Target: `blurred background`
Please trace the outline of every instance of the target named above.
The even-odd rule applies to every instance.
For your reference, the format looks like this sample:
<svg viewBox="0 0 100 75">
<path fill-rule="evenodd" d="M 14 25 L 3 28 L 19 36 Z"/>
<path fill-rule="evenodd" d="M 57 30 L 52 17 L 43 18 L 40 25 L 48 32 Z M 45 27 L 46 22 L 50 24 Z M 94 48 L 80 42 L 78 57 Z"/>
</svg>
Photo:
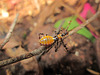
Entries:
<svg viewBox="0 0 100 75">
<path fill-rule="evenodd" d="M 4 51 L 2 53 L 0 50 L 0 61 L 13 57 L 19 56 L 28 52 L 30 52 L 40 47 L 39 40 L 39 33 L 44 33 L 44 35 L 47 34 L 51 36 L 53 35 L 55 30 L 58 28 L 62 21 L 62 20 L 66 19 L 63 25 L 64 30 L 65 29 L 69 23 L 70 19 L 72 21 L 68 29 L 69 31 L 75 29 L 73 28 L 77 27 L 88 19 L 92 17 L 99 10 L 100 1 L 98 0 L 0 0 L 0 44 L 3 42 L 5 37 L 8 32 L 10 27 L 14 20 L 17 13 L 19 13 L 19 17 L 14 30 L 11 37 L 9 41 L 4 47 Z M 93 75 L 91 74 L 99 75 L 100 73 L 100 24 L 100 14 L 95 20 L 77 32 L 70 36 L 65 39 L 64 42 L 71 53 L 70 54 L 66 53 L 66 52 L 63 46 L 60 47 L 56 53 L 54 46 L 49 52 L 42 56 L 40 61 L 37 60 L 35 56 L 10 65 L 5 66 L 0 68 L 0 75 Z M 64 31 L 60 32 L 63 33 L 63 32 Z"/>
</svg>

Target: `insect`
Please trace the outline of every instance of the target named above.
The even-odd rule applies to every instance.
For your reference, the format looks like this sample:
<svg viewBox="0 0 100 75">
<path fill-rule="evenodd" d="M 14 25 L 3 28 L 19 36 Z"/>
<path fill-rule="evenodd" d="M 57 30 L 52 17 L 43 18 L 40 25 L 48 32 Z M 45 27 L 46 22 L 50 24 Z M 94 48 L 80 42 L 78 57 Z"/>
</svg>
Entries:
<svg viewBox="0 0 100 75">
<path fill-rule="evenodd" d="M 57 49 L 54 51 L 58 51 L 57 50 L 59 46 L 58 45 L 58 43 L 59 39 L 61 43 L 59 44 L 63 43 L 62 44 L 67 51 L 68 51 L 66 45 L 64 43 L 62 38 L 64 37 L 62 36 L 68 35 L 68 33 L 67 29 L 68 29 L 71 22 L 71 19 L 69 23 L 69 24 L 66 29 L 64 33 L 61 33 L 59 32 L 63 30 L 60 30 L 57 34 L 56 32 L 56 36 L 52 37 L 54 36 L 50 36 L 46 34 L 45 36 L 43 33 L 40 33 L 39 36 L 39 43 L 43 46 L 49 46 L 55 43 L 57 43 L 57 45 L 58 47 L 54 47 Z M 42 34 L 42 38 L 41 36 Z"/>
<path fill-rule="evenodd" d="M 62 30 L 60 30 L 57 33 L 55 31 L 56 35 L 53 37 L 53 36 L 50 36 L 46 34 L 45 36 L 43 33 L 39 33 L 39 43 L 40 43 L 40 45 L 45 46 L 45 47 L 49 47 L 49 48 L 47 48 L 47 50 L 41 53 L 41 54 L 36 57 L 38 61 L 40 61 L 42 55 L 43 55 L 46 53 L 53 47 L 53 45 L 55 45 L 55 52 L 57 52 L 58 48 L 61 46 L 61 44 L 63 45 L 67 52 L 69 52 L 66 46 L 66 44 L 64 44 L 63 39 L 64 36 L 68 35 L 69 31 L 67 31 L 72 20 L 69 21 L 69 25 L 67 27 L 64 33 L 60 33 L 60 31 L 62 31 Z M 62 22 L 63 23 L 65 20 Z M 41 35 L 43 36 L 41 37 Z M 72 17 L 74 17 L 72 16 Z M 61 40 L 59 41 L 59 40 Z M 61 28 L 61 27 L 60 27 Z M 50 46 L 50 47 L 49 46 Z"/>
<path fill-rule="evenodd" d="M 52 37 L 54 36 L 48 36 L 47 33 L 44 37 L 44 34 L 42 33 L 39 34 L 39 40 L 40 38 L 39 43 L 43 46 L 49 46 L 57 42 L 58 45 L 58 39 L 59 41 L 60 39 L 63 44 L 65 48 L 66 46 L 64 44 L 63 39 L 62 41 L 63 36 L 67 35 L 68 34 L 67 30 L 65 33 L 59 34 L 59 32 L 56 36 Z M 40 36 L 40 35 L 43 35 L 42 39 Z"/>
<path fill-rule="evenodd" d="M 40 40 L 39 41 L 41 45 L 45 46 L 49 46 L 59 39 L 63 39 L 61 38 L 69 33 L 66 31 L 65 33 L 59 34 L 58 32 L 58 35 L 53 37 L 52 36 L 48 36 L 46 33 L 46 36 L 43 36 L 41 39 L 40 35 L 44 35 L 45 34 L 41 33 L 39 34 L 39 38 Z"/>
</svg>

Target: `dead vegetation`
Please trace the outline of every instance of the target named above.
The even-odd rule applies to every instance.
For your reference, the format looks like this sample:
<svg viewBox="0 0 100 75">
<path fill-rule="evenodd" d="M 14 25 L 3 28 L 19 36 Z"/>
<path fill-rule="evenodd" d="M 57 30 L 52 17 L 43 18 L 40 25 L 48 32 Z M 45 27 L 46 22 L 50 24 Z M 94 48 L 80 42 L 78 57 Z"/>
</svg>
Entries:
<svg viewBox="0 0 100 75">
<path fill-rule="evenodd" d="M 0 3 L 0 44 L 1 46 L 4 41 L 7 33 L 8 33 L 12 23 L 14 20 L 16 13 L 19 13 L 19 17 L 16 24 L 15 28 L 8 42 L 2 48 L 0 45 L 0 67 L 0 75 L 48 75 L 55 75 L 59 74 L 64 75 L 89 75 L 93 74 L 98 75 L 100 74 L 100 48 L 99 49 L 100 41 L 100 30 L 99 21 L 100 19 L 99 0 L 1 0 Z M 42 56 L 41 60 L 37 62 L 36 56 L 46 49 L 46 47 L 40 47 L 38 36 L 38 34 L 42 32 L 43 33 L 51 36 L 55 33 L 53 31 L 58 29 L 54 29 L 54 23 L 59 20 L 68 17 L 72 15 L 74 15 L 78 17 L 83 24 L 84 26 L 87 25 L 88 30 L 90 30 L 94 35 L 96 39 L 95 43 L 93 43 L 88 39 L 81 35 L 76 33 L 77 29 L 79 28 L 73 29 L 73 30 L 69 32 L 70 37 L 68 37 L 63 41 L 67 44 L 68 50 L 72 53 L 66 53 L 63 46 L 60 46 L 57 52 L 55 52 L 55 47 L 51 48 L 49 52 Z M 91 19 L 90 17 L 95 15 L 89 11 L 85 19 L 79 14 L 83 11 L 85 3 L 90 3 L 93 8 L 98 11 L 98 15 L 91 20 L 91 21 L 86 19 Z M 10 62 L 9 64 L 8 60 L 12 59 L 12 65 Z M 6 64 L 7 65 L 1 65 L 2 63 Z M 8 66 L 6 63 L 8 62 L 8 63 Z M 81 28 L 82 26 L 78 27 Z M 19 62 L 16 61 L 18 60 Z"/>
</svg>

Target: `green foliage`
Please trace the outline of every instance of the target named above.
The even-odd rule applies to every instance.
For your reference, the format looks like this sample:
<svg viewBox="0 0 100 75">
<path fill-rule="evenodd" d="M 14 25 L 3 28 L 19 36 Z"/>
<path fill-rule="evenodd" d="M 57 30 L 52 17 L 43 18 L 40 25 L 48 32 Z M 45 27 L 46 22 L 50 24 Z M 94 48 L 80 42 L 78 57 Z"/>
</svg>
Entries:
<svg viewBox="0 0 100 75">
<path fill-rule="evenodd" d="M 77 17 L 74 16 L 73 18 L 70 17 L 62 19 L 62 20 L 57 21 L 54 26 L 56 28 L 58 28 L 60 25 L 62 21 L 63 20 L 65 19 L 65 21 L 62 27 L 66 29 L 69 24 L 67 23 L 71 20 L 73 21 L 71 22 L 69 27 L 68 30 L 69 31 L 79 26 L 78 22 L 76 20 Z M 93 42 L 95 41 L 95 39 L 90 32 L 86 27 L 83 28 L 76 32 L 79 34 L 83 35 L 84 36 Z"/>
</svg>

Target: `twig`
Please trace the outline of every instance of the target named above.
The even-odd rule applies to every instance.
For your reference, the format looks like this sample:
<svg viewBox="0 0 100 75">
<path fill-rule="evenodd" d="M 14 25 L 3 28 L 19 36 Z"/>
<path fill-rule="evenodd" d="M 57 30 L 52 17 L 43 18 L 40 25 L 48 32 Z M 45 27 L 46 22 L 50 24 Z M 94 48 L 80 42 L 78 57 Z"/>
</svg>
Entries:
<svg viewBox="0 0 100 75">
<path fill-rule="evenodd" d="M 62 5 L 63 6 L 69 11 L 72 13 L 73 13 L 84 23 L 86 20 L 80 16 L 77 12 L 76 10 L 75 12 L 75 10 L 64 3 L 63 2 L 61 3 Z M 99 34 L 90 23 L 89 25 L 88 23 L 87 28 L 89 28 L 89 30 L 93 32 L 98 36 L 99 36 Z"/>
<path fill-rule="evenodd" d="M 96 51 L 95 49 L 96 55 L 97 62 L 99 69 L 100 72 L 100 38 L 96 39 Z"/>
<path fill-rule="evenodd" d="M 29 53 L 25 54 L 22 55 L 17 57 L 8 59 L 6 60 L 0 61 L 0 67 L 2 67 L 16 62 L 26 59 L 39 54 L 44 51 L 46 51 L 44 50 L 48 48 L 44 46 L 40 47 L 40 48 L 33 51 Z M 96 18 L 97 18 L 100 13 L 100 12 L 99 10 L 96 14 L 85 22 L 83 24 L 69 32 L 70 33 L 66 36 L 69 36 L 73 34 L 85 26 L 90 22 L 94 20 Z"/>
<path fill-rule="evenodd" d="M 27 59 L 31 57 L 39 54 L 44 51 L 46 51 L 44 50 L 48 48 L 44 46 L 41 47 L 29 53 L 24 54 L 16 57 L 12 58 L 6 60 L 0 61 L 0 68 L 7 65 L 17 62 L 22 60 Z"/>
<path fill-rule="evenodd" d="M 95 71 L 88 68 L 86 70 L 92 74 L 95 75 L 100 75 L 100 73 Z"/>
<path fill-rule="evenodd" d="M 17 21 L 18 17 L 19 14 L 17 12 L 15 19 L 12 24 L 8 33 L 6 36 L 4 41 L 3 42 L 0 46 L 0 51 L 3 47 L 9 40 L 13 31 Z"/>
</svg>

